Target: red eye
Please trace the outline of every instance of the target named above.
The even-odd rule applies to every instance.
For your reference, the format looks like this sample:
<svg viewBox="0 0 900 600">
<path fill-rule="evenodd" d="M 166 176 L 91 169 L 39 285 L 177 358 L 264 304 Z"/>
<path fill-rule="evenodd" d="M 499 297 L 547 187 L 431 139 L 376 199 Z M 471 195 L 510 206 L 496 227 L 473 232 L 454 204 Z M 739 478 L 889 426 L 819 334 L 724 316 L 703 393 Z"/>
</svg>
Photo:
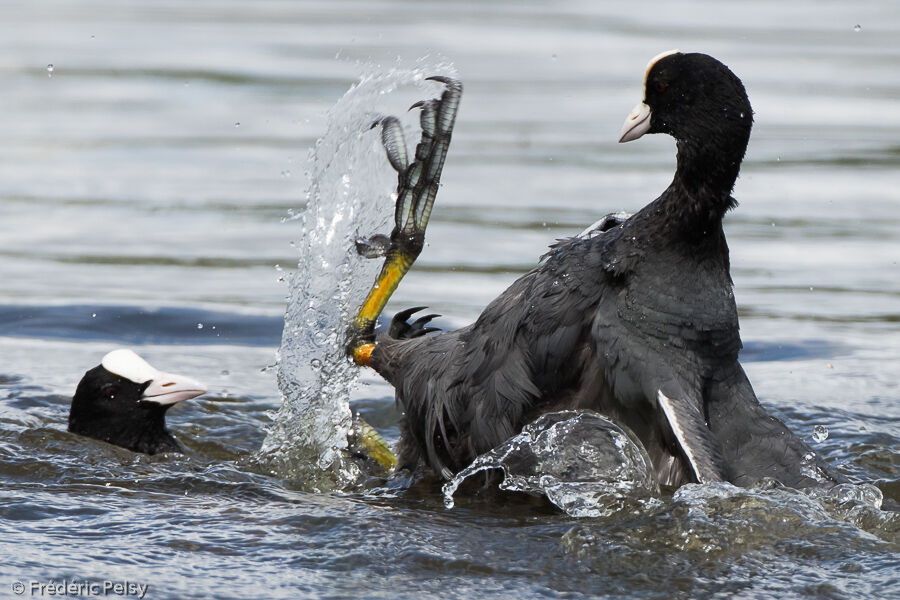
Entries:
<svg viewBox="0 0 900 600">
<path fill-rule="evenodd" d="M 667 88 L 667 84 L 661 81 L 657 81 L 655 85 L 656 91 L 660 93 L 661 93 L 665 92 Z"/>
</svg>

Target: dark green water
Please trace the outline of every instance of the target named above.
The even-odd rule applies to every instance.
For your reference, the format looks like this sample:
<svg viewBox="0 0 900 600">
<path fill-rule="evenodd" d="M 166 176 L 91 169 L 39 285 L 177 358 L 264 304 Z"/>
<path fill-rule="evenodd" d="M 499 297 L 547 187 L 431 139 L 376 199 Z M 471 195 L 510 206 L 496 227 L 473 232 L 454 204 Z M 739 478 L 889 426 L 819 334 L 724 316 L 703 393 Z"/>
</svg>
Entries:
<svg viewBox="0 0 900 600">
<path fill-rule="evenodd" d="M 577 233 L 608 211 L 635 211 L 667 186 L 675 163 L 672 140 L 653 136 L 623 146 L 615 143 L 622 121 L 639 96 L 645 61 L 662 50 L 705 51 L 723 60 L 744 80 L 756 113 L 756 125 L 736 195 L 741 204 L 726 223 L 745 347 L 743 361 L 760 399 L 852 481 L 876 483 L 887 498 L 900 499 L 900 115 L 900 6 L 892 2 L 802 3 L 386 2 L 64 2 L 0 3 L 0 415 L 0 598 L 31 597 L 30 583 L 128 581 L 150 585 L 146 598 L 900 598 L 900 524 L 897 517 L 849 499 L 815 499 L 792 491 L 691 487 L 653 506 L 602 519 L 573 519 L 529 499 L 501 496 L 461 499 L 447 511 L 436 486 L 339 494 L 304 493 L 302 483 L 260 474 L 249 462 L 280 399 L 273 369 L 288 289 L 285 275 L 296 263 L 300 222 L 282 218 L 303 209 L 307 152 L 324 130 L 325 114 L 368 63 L 388 68 L 431 52 L 455 63 L 466 90 L 425 252 L 388 309 L 428 304 L 449 328 L 471 322 L 486 303 L 532 265 L 553 239 Z M 211 393 L 172 410 L 167 421 L 189 454 L 148 458 L 66 433 L 68 401 L 80 376 L 112 347 L 133 347 L 156 366 L 204 379 Z M 368 374 L 353 395 L 354 405 L 391 440 L 397 435 L 390 387 Z M 816 425 L 828 428 L 828 439 L 812 442 Z"/>
</svg>

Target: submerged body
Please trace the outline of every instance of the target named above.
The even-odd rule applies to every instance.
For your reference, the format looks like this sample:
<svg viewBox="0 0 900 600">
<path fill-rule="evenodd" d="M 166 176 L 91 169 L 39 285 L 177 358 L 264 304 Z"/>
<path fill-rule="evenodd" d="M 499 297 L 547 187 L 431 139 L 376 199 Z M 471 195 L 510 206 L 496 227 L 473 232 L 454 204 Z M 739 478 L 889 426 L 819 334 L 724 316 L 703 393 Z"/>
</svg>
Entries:
<svg viewBox="0 0 900 600">
<path fill-rule="evenodd" d="M 677 139 L 678 165 L 672 182 L 661 196 L 627 219 L 607 218 L 598 228 L 554 245 L 541 263 L 492 302 L 473 325 L 440 335 L 397 335 L 398 325 L 369 345 L 363 359 L 394 386 L 403 413 L 399 467 L 413 468 L 422 460 L 445 478 L 516 433 L 540 414 L 563 409 L 592 408 L 633 431 L 646 447 L 661 485 L 677 486 L 687 482 L 728 481 L 745 486 L 767 476 L 797 488 L 833 480 L 807 445 L 761 407 L 737 359 L 741 344 L 722 218 L 737 202 L 730 196 L 749 138 L 753 114 L 741 81 L 723 65 L 707 55 L 673 53 L 653 58 L 645 74 L 644 97 L 626 121 L 621 141 L 630 141 L 648 133 L 668 133 Z"/>
</svg>

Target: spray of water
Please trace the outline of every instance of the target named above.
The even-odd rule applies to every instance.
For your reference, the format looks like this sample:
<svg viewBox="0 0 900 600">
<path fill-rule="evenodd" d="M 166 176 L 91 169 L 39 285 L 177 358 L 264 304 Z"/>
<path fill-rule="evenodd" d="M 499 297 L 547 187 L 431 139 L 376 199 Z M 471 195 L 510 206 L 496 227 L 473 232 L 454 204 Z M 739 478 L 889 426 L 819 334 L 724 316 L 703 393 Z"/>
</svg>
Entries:
<svg viewBox="0 0 900 600">
<path fill-rule="evenodd" d="M 358 466 L 346 457 L 347 434 L 351 425 L 349 394 L 360 372 L 345 355 L 345 332 L 380 269 L 380 261 L 361 258 L 354 248 L 357 239 L 389 233 L 394 201 L 390 195 L 396 184 L 396 173 L 390 168 L 380 145 L 380 134 L 369 127 L 380 114 L 403 114 L 411 102 L 439 94 L 440 85 L 424 79 L 435 74 L 455 76 L 452 64 L 432 59 L 421 59 L 412 67 L 397 66 L 387 70 L 369 69 L 328 112 L 326 132 L 311 152 L 306 210 L 302 214 L 302 242 L 297 244 L 300 254 L 298 266 L 290 281 L 290 295 L 277 365 L 277 380 L 284 400 L 255 459 L 264 470 L 278 477 L 291 479 L 305 489 L 322 491 L 350 487 L 360 476 Z M 409 140 L 419 139 L 414 126 L 418 115 L 410 115 L 404 122 Z"/>
<path fill-rule="evenodd" d="M 443 487 L 445 506 L 453 508 L 455 492 L 465 480 L 483 471 L 502 471 L 503 479 L 499 484 L 500 489 L 544 496 L 569 515 L 579 517 L 605 517 L 630 508 L 653 504 L 658 491 L 651 461 L 640 442 L 632 435 L 596 412 L 584 410 L 547 413 L 524 427 L 522 431 L 494 449 L 478 457 Z"/>
</svg>

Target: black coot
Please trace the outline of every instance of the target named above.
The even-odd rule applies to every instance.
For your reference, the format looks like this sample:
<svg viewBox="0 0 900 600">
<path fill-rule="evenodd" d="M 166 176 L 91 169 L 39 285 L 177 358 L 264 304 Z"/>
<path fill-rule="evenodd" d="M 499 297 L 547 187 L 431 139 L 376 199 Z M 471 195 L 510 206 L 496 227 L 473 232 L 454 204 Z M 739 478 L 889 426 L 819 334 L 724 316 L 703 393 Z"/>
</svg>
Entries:
<svg viewBox="0 0 900 600">
<path fill-rule="evenodd" d="M 372 365 L 394 388 L 403 413 L 399 466 L 414 467 L 422 460 L 446 478 L 466 465 L 477 455 L 494 448 L 543 412 L 575 408 L 595 409 L 634 431 L 648 450 L 661 485 L 727 480 L 743 486 L 769 476 L 796 488 L 834 479 L 805 443 L 761 407 L 737 358 L 741 343 L 722 219 L 737 204 L 731 194 L 751 134 L 752 110 L 742 82 L 722 62 L 703 54 L 685 54 L 675 51 L 656 56 L 645 69 L 643 98 L 624 123 L 620 142 L 632 141 L 647 133 L 667 133 L 677 141 L 677 168 L 672 182 L 661 195 L 631 217 L 608 216 L 596 228 L 554 245 L 539 265 L 518 280 L 487 307 L 474 324 L 452 332 L 424 336 L 428 317 L 409 324 L 404 315 L 373 343 L 372 325 L 395 287 L 420 251 L 461 93 L 459 83 L 448 79 L 442 97 L 423 104 L 421 138 L 413 164 L 407 165 L 405 145 L 394 121 L 383 119 L 383 135 L 390 162 L 400 172 L 396 220 L 381 275 L 355 322 L 348 350 L 360 364 Z"/>
<path fill-rule="evenodd" d="M 207 391 L 204 385 L 190 378 L 158 371 L 131 350 L 121 349 L 108 353 L 97 367 L 87 371 L 79 383 L 71 405 L 68 428 L 71 432 L 111 443 L 136 452 L 151 454 L 182 451 L 181 447 L 165 427 L 165 414 L 174 404 L 201 395 Z"/>
</svg>

